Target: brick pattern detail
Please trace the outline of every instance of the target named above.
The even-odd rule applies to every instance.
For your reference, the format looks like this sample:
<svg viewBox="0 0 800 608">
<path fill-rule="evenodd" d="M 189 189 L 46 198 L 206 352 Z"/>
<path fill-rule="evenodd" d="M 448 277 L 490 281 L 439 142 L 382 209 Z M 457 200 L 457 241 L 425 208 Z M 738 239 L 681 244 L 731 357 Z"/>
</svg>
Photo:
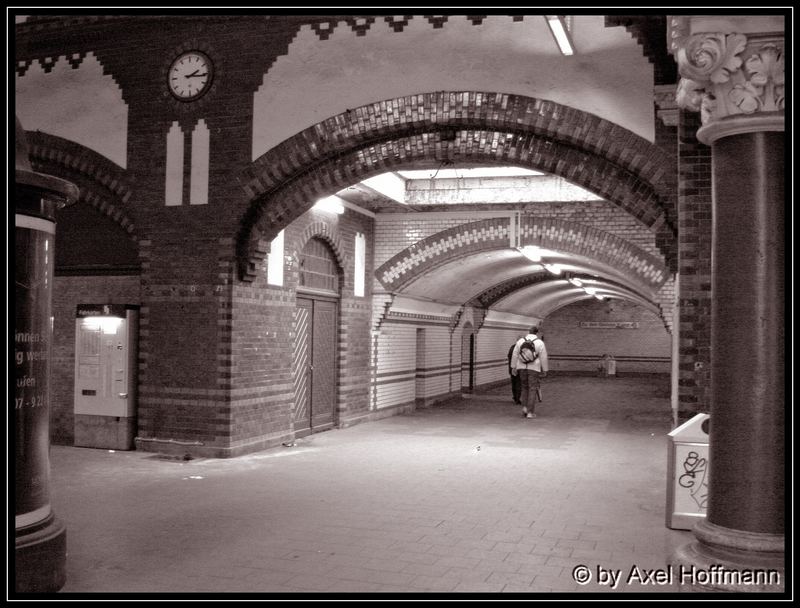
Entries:
<svg viewBox="0 0 800 608">
<path fill-rule="evenodd" d="M 679 218 L 679 298 L 680 320 L 679 343 L 679 417 L 687 420 L 699 412 L 707 412 L 710 406 L 711 340 L 711 279 L 712 197 L 711 148 L 696 140 L 697 129 L 701 126 L 699 114 L 681 110 L 679 115 L 678 142 Z"/>
<path fill-rule="evenodd" d="M 636 282 L 655 288 L 661 285 L 669 276 L 668 270 L 658 258 L 636 247 L 630 243 L 612 234 L 588 226 L 560 220 L 543 220 L 530 216 L 523 216 L 521 223 L 521 245 L 538 245 L 544 248 L 563 250 L 597 259 L 624 271 L 626 275 Z"/>
<path fill-rule="evenodd" d="M 382 265 L 399 252 L 415 244 L 420 240 L 453 227 L 484 218 L 508 217 L 510 211 L 492 211 L 484 209 L 477 209 L 473 212 L 471 207 L 469 213 L 443 213 L 433 214 L 427 213 L 383 214 L 378 216 L 376 222 L 376 265 Z M 590 226 L 621 238 L 652 255 L 660 257 L 654 234 L 634 218 L 608 201 L 536 203 L 536 217 L 557 219 Z M 376 278 L 376 286 L 380 286 Z"/>
<path fill-rule="evenodd" d="M 677 65 L 669 53 L 669 42 L 667 38 L 667 28 L 666 17 L 662 15 L 616 15 L 605 17 L 606 27 L 618 26 L 622 25 L 638 43 L 643 48 L 643 53 L 654 66 L 654 84 L 672 84 L 678 80 Z"/>
<path fill-rule="evenodd" d="M 495 303 L 517 290 L 533 285 L 554 280 L 553 275 L 546 271 L 533 274 L 529 274 L 504 281 L 486 290 L 472 299 L 468 304 L 469 305 L 480 307 L 488 309 Z"/>
<path fill-rule="evenodd" d="M 320 238 L 329 244 L 340 267 L 342 279 L 338 304 L 337 387 L 336 412 L 337 424 L 344 425 L 368 412 L 371 379 L 370 348 L 372 301 L 371 285 L 366 285 L 365 297 L 354 297 L 353 292 L 354 236 L 360 231 L 370 243 L 373 238 L 372 219 L 351 211 L 336 217 L 312 209 L 285 229 L 284 248 L 284 283 L 282 287 L 266 284 L 266 264 L 259 266 L 252 283 L 239 283 L 231 280 L 235 271 L 230 240 L 220 243 L 218 278 L 220 293 L 216 315 L 209 313 L 211 319 L 216 318 L 217 344 L 215 370 L 207 371 L 216 386 L 199 392 L 191 387 L 171 389 L 158 395 L 148 394 L 144 432 L 149 436 L 176 438 L 182 441 L 201 441 L 203 445 L 184 448 L 195 454 L 230 456 L 275 446 L 293 437 L 294 391 L 292 364 L 295 336 L 296 293 L 299 277 L 297 263 L 299 253 L 310 238 Z M 175 407 L 180 407 L 185 419 L 194 422 L 181 430 Z M 203 405 L 194 405 L 187 395 L 197 394 Z M 366 265 L 372 269 L 373 255 L 368 247 Z M 158 444 L 144 448 L 164 450 L 168 445 Z"/>
<path fill-rule="evenodd" d="M 358 36 L 365 36 L 367 32 L 375 21 L 375 17 L 348 17 L 345 21 L 356 34 Z"/>
<path fill-rule="evenodd" d="M 350 267 L 351 259 L 344 254 L 345 248 L 337 229 L 322 221 L 316 221 L 309 225 L 303 232 L 297 240 L 290 244 L 295 251 L 301 251 L 304 245 L 313 238 L 319 238 L 328 243 L 340 268 Z"/>
<path fill-rule="evenodd" d="M 474 25 L 479 25 L 486 19 L 488 15 L 467 15 L 466 18 Z"/>
<path fill-rule="evenodd" d="M 669 225 L 678 227 L 678 152 L 677 129 L 666 125 L 659 119 L 655 119 L 655 144 L 665 151 L 666 170 L 662 179 L 666 187 L 663 202 L 666 215 Z M 660 246 L 665 253 L 665 259 L 671 272 L 674 273 L 678 271 L 678 240 L 670 238 Z M 663 235 L 658 236 L 663 241 Z"/>
<path fill-rule="evenodd" d="M 171 252 L 151 240 L 140 240 L 140 258 L 142 262 L 142 306 L 140 310 L 140 341 L 138 435 L 148 441 L 137 443 L 137 449 L 168 451 L 171 446 L 179 446 L 182 453 L 218 457 L 235 455 L 230 444 L 232 408 L 230 401 L 230 392 L 232 359 L 230 349 L 233 321 L 229 280 L 233 266 L 231 238 L 207 239 L 204 248 L 213 251 L 219 262 L 216 268 L 206 269 L 204 275 L 189 276 L 177 264 L 170 273 L 165 267 L 180 258 L 177 252 L 181 244 L 175 244 L 176 252 Z M 161 283 L 152 283 L 151 276 L 159 276 Z M 163 365 L 163 360 L 172 361 L 173 365 Z"/>
<path fill-rule="evenodd" d="M 381 294 L 375 294 L 373 298 L 373 308 L 372 317 L 373 321 L 371 330 L 375 331 L 379 330 L 387 315 L 392 303 L 394 300 L 394 294 L 383 293 Z"/>
<path fill-rule="evenodd" d="M 493 218 L 465 224 L 423 239 L 406 250 L 400 252 L 376 270 L 376 276 L 386 290 L 394 291 L 435 267 L 453 258 L 480 251 L 508 247 L 509 239 L 509 221 L 505 218 Z"/>
<path fill-rule="evenodd" d="M 384 17 L 385 22 L 389 24 L 393 31 L 398 33 L 403 31 L 413 17 L 412 15 L 405 15 L 401 17 L 392 16 L 388 16 Z"/>
<path fill-rule="evenodd" d="M 603 119 L 553 102 L 514 95 L 473 92 L 436 92 L 383 101 L 342 113 L 305 130 L 267 152 L 238 176 L 247 197 L 253 201 L 242 225 L 237 250 L 241 279 L 250 280 L 261 259 L 257 246 L 259 239 L 271 240 L 282 227 L 298 217 L 318 199 L 367 177 L 422 161 L 514 164 L 557 174 L 620 206 L 656 234 L 657 245 L 668 260 L 674 253 L 675 232 L 666 213 L 671 189 L 663 179 L 669 163 L 663 149 Z"/>
<path fill-rule="evenodd" d="M 72 182 L 79 187 L 79 200 L 87 202 L 99 212 L 109 217 L 129 233 L 133 239 L 137 239 L 134 222 L 128 212 L 127 206 L 133 192 L 125 170 L 101 155 L 81 145 L 62 138 L 37 131 L 26 131 L 32 168 L 36 171 L 60 177 Z"/>
<path fill-rule="evenodd" d="M 27 71 L 34 61 L 31 60 L 18 60 L 16 64 L 15 69 L 16 75 L 20 77 L 24 76 Z"/>
<path fill-rule="evenodd" d="M 445 15 L 426 15 L 425 18 L 435 29 L 439 29 L 443 27 L 444 23 L 447 22 L 449 17 Z"/>
<path fill-rule="evenodd" d="M 320 40 L 324 41 L 328 39 L 333 32 L 336 26 L 336 22 L 330 21 L 322 21 L 324 22 L 312 23 L 311 26 L 312 30 L 316 33 Z"/>
<path fill-rule="evenodd" d="M 305 25 L 309 25 L 322 40 L 327 40 L 339 24 L 346 23 L 357 36 L 363 36 L 380 17 L 367 15 L 335 17 L 320 17 L 312 15 L 277 15 L 279 16 L 265 16 L 265 20 L 280 21 L 283 28 L 293 28 L 298 30 Z M 17 37 L 49 31 L 54 34 L 58 30 L 70 28 L 86 28 L 109 21 L 130 19 L 130 16 L 114 15 L 104 16 L 30 16 L 26 22 L 16 26 Z M 399 21 L 392 16 L 382 17 L 397 32 L 402 31 L 412 18 L 423 19 L 435 29 L 440 29 L 448 19 L 461 17 L 444 15 L 438 16 L 429 15 L 423 16 L 404 15 Z M 466 16 L 473 25 L 479 25 L 486 16 Z M 214 15 L 207 18 L 217 21 L 226 19 L 233 20 L 234 16 Z M 513 22 L 521 21 L 523 16 L 513 16 Z M 194 19 L 203 19 L 200 15 Z"/>
<path fill-rule="evenodd" d="M 588 226 L 562 220 L 529 216 L 523 216 L 521 230 L 521 244 L 538 246 L 587 256 L 607 263 L 624 271 L 634 281 L 656 291 L 669 276 L 668 270 L 658 258 L 611 234 Z M 480 220 L 452 228 L 426 238 L 409 248 L 399 253 L 376 270 L 376 277 L 387 290 L 397 290 L 433 268 L 461 256 L 479 251 L 509 248 L 509 221 L 506 217 Z"/>
<path fill-rule="evenodd" d="M 672 334 L 674 321 L 673 316 L 673 312 L 676 305 L 677 299 L 674 276 L 671 276 L 664 284 L 659 291 L 657 298 L 657 303 L 661 311 L 661 316 L 667 330 Z"/>
</svg>

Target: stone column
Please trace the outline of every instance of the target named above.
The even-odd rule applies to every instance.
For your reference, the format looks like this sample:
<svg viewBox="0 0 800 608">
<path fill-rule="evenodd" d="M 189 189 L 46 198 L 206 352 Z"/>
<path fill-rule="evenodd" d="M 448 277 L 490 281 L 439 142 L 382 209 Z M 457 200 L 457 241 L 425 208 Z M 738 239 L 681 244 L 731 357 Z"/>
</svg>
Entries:
<svg viewBox="0 0 800 608">
<path fill-rule="evenodd" d="M 714 16 L 706 17 L 670 17 L 670 37 L 681 77 L 676 98 L 682 107 L 702 113 L 697 138 L 712 149 L 712 215 L 711 388 L 707 517 L 694 528 L 695 541 L 677 551 L 673 561 L 679 581 L 686 590 L 783 592 L 784 588 L 785 455 L 784 382 L 784 19 L 780 16 Z"/>
<path fill-rule="evenodd" d="M 66 528 L 53 514 L 49 496 L 49 375 L 52 334 L 51 308 L 54 260 L 55 209 L 69 201 L 77 200 L 78 190 L 75 185 L 60 179 L 32 171 L 24 131 L 18 119 L 16 125 L 15 220 L 15 460 L 15 591 L 20 592 L 55 592 L 63 586 L 66 576 Z"/>
</svg>

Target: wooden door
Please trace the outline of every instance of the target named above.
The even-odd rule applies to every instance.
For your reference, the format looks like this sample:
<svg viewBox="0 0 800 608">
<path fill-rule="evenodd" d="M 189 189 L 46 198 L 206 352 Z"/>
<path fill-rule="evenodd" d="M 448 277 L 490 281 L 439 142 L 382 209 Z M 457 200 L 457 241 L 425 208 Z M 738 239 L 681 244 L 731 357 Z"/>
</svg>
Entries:
<svg viewBox="0 0 800 608">
<path fill-rule="evenodd" d="M 312 432 L 318 432 L 332 428 L 334 407 L 336 396 L 336 302 L 321 300 L 313 300 L 312 331 L 312 371 L 311 394 L 311 422 Z"/>
<path fill-rule="evenodd" d="M 296 338 L 294 351 L 295 407 L 294 421 L 296 437 L 301 437 L 311 433 L 327 430 L 333 427 L 336 396 L 336 349 L 337 307 L 335 302 L 308 298 L 297 298 Z"/>
</svg>

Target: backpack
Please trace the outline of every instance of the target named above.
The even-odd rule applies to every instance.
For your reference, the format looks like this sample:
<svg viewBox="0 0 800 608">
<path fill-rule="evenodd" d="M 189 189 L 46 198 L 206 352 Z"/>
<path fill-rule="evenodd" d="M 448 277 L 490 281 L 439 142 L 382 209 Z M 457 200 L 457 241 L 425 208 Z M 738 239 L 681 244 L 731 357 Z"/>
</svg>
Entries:
<svg viewBox="0 0 800 608">
<path fill-rule="evenodd" d="M 520 346 L 519 353 L 519 357 L 522 362 L 526 364 L 534 362 L 538 356 L 534 345 L 536 340 L 527 340 L 526 338 Z"/>
</svg>

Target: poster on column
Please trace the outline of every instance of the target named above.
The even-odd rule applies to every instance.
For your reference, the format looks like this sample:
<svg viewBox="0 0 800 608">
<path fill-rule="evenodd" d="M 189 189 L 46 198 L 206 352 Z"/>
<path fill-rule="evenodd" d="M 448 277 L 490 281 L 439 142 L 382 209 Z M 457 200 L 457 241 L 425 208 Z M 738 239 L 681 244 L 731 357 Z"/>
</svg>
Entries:
<svg viewBox="0 0 800 608">
<path fill-rule="evenodd" d="M 49 474 L 48 452 L 49 448 L 49 356 L 51 329 L 51 303 L 54 224 L 43 219 L 17 214 L 15 237 L 15 350 L 14 354 L 15 374 L 15 496 L 17 527 L 33 524 L 46 518 L 49 514 L 48 478 Z"/>
</svg>

